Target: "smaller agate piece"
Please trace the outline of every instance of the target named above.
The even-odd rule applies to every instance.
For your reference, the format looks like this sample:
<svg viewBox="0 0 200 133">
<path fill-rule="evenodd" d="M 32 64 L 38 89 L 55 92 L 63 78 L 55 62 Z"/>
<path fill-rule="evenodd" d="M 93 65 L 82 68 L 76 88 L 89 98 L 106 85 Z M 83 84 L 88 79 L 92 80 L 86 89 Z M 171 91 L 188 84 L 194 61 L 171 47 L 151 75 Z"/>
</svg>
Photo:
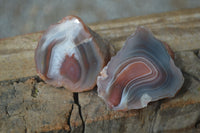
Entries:
<svg viewBox="0 0 200 133">
<path fill-rule="evenodd" d="M 149 102 L 156 101 L 160 99 L 166 98 L 173 97 L 182 86 L 184 79 L 180 69 L 176 67 L 172 58 L 173 53 L 167 44 L 163 43 L 155 38 L 149 30 L 143 27 L 138 27 L 135 33 L 126 40 L 125 44 L 121 50 L 113 57 L 111 59 L 107 66 L 101 71 L 101 75 L 98 78 L 97 82 L 98 90 L 98 94 L 107 104 L 111 109 L 116 110 L 123 110 L 138 109 L 146 107 Z"/>
<path fill-rule="evenodd" d="M 88 90 L 92 89 L 96 84 L 96 80 L 99 73 L 109 60 L 113 53 L 112 48 L 97 34 L 86 26 L 80 18 L 73 16 L 67 16 L 55 25 L 50 26 L 46 32 L 42 36 L 35 51 L 35 58 L 36 68 L 39 75 L 45 81 L 50 84 L 58 87 L 63 86 L 72 91 L 73 92 L 79 92 Z"/>
</svg>

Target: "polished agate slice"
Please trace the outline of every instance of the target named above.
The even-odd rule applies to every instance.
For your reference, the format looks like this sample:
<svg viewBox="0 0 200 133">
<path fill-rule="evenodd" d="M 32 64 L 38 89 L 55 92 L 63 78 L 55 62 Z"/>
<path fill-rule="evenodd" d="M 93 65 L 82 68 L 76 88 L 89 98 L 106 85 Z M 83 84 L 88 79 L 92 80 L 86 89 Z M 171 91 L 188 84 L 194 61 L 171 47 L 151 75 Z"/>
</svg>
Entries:
<svg viewBox="0 0 200 133">
<path fill-rule="evenodd" d="M 58 87 L 63 86 L 67 88 L 73 92 L 79 92 L 89 90 L 93 88 L 96 84 L 96 80 L 99 73 L 102 69 L 107 63 L 109 61 L 112 54 L 111 45 L 108 45 L 105 40 L 101 39 L 100 36 L 86 26 L 80 18 L 73 16 L 68 16 L 56 24 L 49 27 L 47 31 L 43 34 L 39 42 L 35 52 L 35 59 L 37 71 L 40 77 L 48 83 Z"/>
<path fill-rule="evenodd" d="M 107 104 L 111 109 L 116 110 L 123 110 L 138 109 L 146 107 L 148 103 L 154 101 L 165 98 L 173 97 L 181 87 L 184 81 L 183 76 L 179 68 L 176 67 L 172 58 L 173 54 L 168 45 L 156 39 L 149 30 L 143 27 L 138 27 L 135 33 L 126 40 L 125 44 L 121 50 L 113 57 L 111 59 L 107 66 L 102 70 L 101 74 L 98 78 L 97 82 L 98 90 L 98 94 Z"/>
</svg>

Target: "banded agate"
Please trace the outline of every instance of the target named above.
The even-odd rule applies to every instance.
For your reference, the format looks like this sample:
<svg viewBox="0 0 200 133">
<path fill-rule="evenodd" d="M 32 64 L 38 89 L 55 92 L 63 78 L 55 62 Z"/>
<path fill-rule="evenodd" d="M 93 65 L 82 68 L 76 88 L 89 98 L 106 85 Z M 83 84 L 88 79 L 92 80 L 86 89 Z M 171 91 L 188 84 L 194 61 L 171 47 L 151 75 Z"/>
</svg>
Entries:
<svg viewBox="0 0 200 133">
<path fill-rule="evenodd" d="M 97 81 L 98 91 L 98 95 L 107 103 L 108 107 L 114 110 L 123 110 L 138 109 L 146 107 L 148 103 L 154 101 L 165 98 L 173 97 L 181 87 L 184 81 L 183 76 L 179 68 L 176 67 L 172 58 L 173 53 L 167 44 L 163 43 L 155 38 L 149 30 L 143 27 L 138 27 L 135 33 L 128 38 L 125 43 L 122 49 L 113 57 L 111 59 L 107 66 L 101 71 L 101 75 L 99 76 Z"/>
<path fill-rule="evenodd" d="M 86 26 L 80 18 L 73 16 L 67 16 L 60 21 L 56 24 L 49 27 L 47 31 L 43 34 L 39 42 L 35 52 L 35 58 L 36 68 L 38 73 L 40 77 L 48 83 L 57 87 L 63 86 L 67 88 L 73 92 L 79 92 L 88 90 L 92 89 L 96 84 L 96 80 L 99 73 L 102 69 L 107 63 L 109 61 L 113 51 L 111 47 L 107 44 L 105 40 L 101 39 L 99 35 Z"/>
</svg>

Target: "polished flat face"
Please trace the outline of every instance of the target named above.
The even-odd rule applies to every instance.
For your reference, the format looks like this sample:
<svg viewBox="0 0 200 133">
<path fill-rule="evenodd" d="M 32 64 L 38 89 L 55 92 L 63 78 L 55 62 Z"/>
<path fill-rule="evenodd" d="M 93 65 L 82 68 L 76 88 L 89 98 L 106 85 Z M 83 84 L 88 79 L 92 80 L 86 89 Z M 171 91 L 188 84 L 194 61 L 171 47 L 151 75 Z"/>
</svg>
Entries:
<svg viewBox="0 0 200 133">
<path fill-rule="evenodd" d="M 165 44 L 153 37 L 152 33 L 147 29 L 143 27 L 138 27 L 136 33 L 130 36 L 125 43 L 124 47 L 114 56 L 108 64 L 103 70 L 98 78 L 97 84 L 98 86 L 98 95 L 104 99 L 108 106 L 114 110 L 120 110 L 139 109 L 145 107 L 150 102 L 169 97 L 173 97 L 181 87 L 184 81 L 181 71 L 175 65 L 173 59 L 169 56 L 173 54 L 169 47 Z"/>
<path fill-rule="evenodd" d="M 63 86 L 69 89 L 74 92 L 85 91 L 93 88 L 96 83 L 96 79 L 104 64 L 104 61 L 101 54 L 97 43 L 92 35 L 89 30 L 80 18 L 72 16 L 68 16 L 56 24 L 49 27 L 49 29 L 44 33 L 39 42 L 35 54 L 36 67 L 39 74 L 41 78 L 45 80 L 46 82 L 56 86 Z"/>
</svg>

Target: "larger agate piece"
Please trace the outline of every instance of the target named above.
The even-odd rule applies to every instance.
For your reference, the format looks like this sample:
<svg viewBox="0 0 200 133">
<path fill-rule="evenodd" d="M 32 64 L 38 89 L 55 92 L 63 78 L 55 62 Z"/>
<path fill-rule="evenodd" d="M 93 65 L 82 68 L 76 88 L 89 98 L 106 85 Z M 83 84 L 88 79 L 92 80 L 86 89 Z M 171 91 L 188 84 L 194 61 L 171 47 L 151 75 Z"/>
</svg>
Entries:
<svg viewBox="0 0 200 133">
<path fill-rule="evenodd" d="M 128 38 L 125 43 L 123 47 L 111 60 L 108 64 L 103 70 L 98 78 L 97 84 L 98 88 L 98 95 L 106 102 L 108 106 L 114 110 L 123 110 L 138 109 L 146 107 L 148 103 L 154 101 L 165 98 L 173 97 L 181 87 L 184 81 L 183 76 L 179 68 L 176 67 L 173 60 L 170 55 L 172 52 L 168 46 L 155 38 L 149 30 L 143 27 L 138 27 L 135 33 Z"/>
<path fill-rule="evenodd" d="M 48 83 L 58 87 L 63 86 L 72 91 L 73 92 L 79 92 L 88 90 L 92 89 L 96 84 L 96 80 L 99 73 L 102 69 L 107 63 L 110 59 L 112 52 L 109 45 L 94 32 L 86 26 L 80 18 L 73 16 L 67 16 L 55 25 L 50 26 L 46 32 L 42 36 L 39 42 L 35 52 L 35 59 L 37 71 L 40 77 Z"/>
</svg>

